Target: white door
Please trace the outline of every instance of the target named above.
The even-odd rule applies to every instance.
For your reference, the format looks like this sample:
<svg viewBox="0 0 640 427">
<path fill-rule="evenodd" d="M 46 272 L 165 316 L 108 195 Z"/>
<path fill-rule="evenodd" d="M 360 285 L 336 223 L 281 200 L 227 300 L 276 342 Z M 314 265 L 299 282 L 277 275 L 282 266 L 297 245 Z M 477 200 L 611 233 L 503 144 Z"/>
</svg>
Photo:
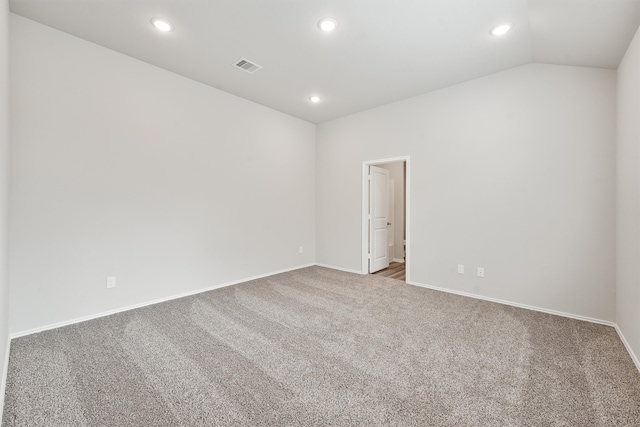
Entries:
<svg viewBox="0 0 640 427">
<path fill-rule="evenodd" d="M 370 214 L 369 229 L 369 241 L 370 253 L 369 272 L 372 273 L 388 267 L 389 265 L 388 254 L 389 197 L 389 171 L 380 167 L 370 166 L 370 197 L 369 210 Z"/>
</svg>

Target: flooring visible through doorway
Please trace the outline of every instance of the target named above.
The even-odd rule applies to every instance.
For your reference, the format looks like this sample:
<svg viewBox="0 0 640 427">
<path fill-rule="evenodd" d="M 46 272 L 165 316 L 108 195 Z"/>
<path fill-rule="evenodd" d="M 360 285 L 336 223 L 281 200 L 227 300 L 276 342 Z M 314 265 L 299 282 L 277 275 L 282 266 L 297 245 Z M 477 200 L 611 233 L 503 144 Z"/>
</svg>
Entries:
<svg viewBox="0 0 640 427">
<path fill-rule="evenodd" d="M 387 277 L 403 281 L 406 281 L 405 263 L 399 262 L 391 262 L 388 268 L 379 271 L 373 274 L 380 276 Z"/>
</svg>

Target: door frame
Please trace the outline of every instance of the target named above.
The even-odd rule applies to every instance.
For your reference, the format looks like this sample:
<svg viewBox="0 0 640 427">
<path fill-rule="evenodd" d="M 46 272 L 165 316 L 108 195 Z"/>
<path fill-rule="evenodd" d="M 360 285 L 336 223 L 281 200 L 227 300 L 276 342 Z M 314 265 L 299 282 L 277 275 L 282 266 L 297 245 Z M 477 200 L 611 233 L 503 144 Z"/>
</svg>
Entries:
<svg viewBox="0 0 640 427">
<path fill-rule="evenodd" d="M 410 282 L 410 271 L 411 267 L 410 258 L 411 252 L 410 247 L 410 229 L 410 194 L 410 156 L 400 156 L 398 157 L 366 161 L 362 162 L 362 201 L 361 230 L 362 241 L 361 252 L 361 274 L 368 274 L 369 248 L 369 166 L 373 166 L 401 162 L 405 162 L 405 228 L 406 282 Z"/>
</svg>

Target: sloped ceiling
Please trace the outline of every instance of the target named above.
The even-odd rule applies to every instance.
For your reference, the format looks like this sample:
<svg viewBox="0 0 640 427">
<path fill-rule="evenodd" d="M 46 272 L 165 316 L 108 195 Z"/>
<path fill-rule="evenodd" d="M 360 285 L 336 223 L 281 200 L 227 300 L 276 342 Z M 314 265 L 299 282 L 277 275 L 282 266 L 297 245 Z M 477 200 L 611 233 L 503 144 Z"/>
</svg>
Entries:
<svg viewBox="0 0 640 427">
<path fill-rule="evenodd" d="M 10 4 L 12 12 L 157 66 L 313 123 L 321 122 L 410 97 L 503 70 L 532 62 L 613 69 L 617 67 L 640 23 L 640 0 L 316 0 L 130 0 L 12 0 Z M 253 75 L 231 66 L 241 56 L 264 67 Z M 505 21 L 515 23 L 512 31 L 500 39 L 489 34 L 491 26 Z M 155 16 L 170 20 L 176 29 L 170 33 L 159 33 L 149 22 Z M 336 18 L 339 27 L 332 33 L 321 32 L 316 23 L 326 16 Z M 320 95 L 321 102 L 313 105 L 307 100 L 311 94 Z"/>
</svg>

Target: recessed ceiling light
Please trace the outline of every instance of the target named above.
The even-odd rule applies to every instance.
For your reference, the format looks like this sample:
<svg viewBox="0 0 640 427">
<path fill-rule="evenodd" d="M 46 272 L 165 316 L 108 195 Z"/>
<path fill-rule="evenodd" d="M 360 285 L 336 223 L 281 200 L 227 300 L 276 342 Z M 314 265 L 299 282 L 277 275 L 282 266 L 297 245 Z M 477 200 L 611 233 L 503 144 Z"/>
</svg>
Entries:
<svg viewBox="0 0 640 427">
<path fill-rule="evenodd" d="M 152 25 L 157 29 L 163 32 L 169 32 L 173 30 L 174 28 L 172 24 L 166 20 L 161 18 L 152 18 L 151 21 Z"/>
<path fill-rule="evenodd" d="M 491 35 L 496 36 L 501 36 L 505 34 L 513 27 L 513 23 L 509 22 L 505 22 L 507 23 L 502 23 L 495 26 L 491 28 L 490 33 Z"/>
<path fill-rule="evenodd" d="M 318 26 L 322 31 L 329 32 L 333 31 L 337 26 L 337 22 L 335 19 L 331 18 L 323 18 L 318 22 Z"/>
<path fill-rule="evenodd" d="M 319 103 L 321 99 L 319 96 L 315 95 L 309 97 L 309 101 L 313 103 Z"/>
</svg>

